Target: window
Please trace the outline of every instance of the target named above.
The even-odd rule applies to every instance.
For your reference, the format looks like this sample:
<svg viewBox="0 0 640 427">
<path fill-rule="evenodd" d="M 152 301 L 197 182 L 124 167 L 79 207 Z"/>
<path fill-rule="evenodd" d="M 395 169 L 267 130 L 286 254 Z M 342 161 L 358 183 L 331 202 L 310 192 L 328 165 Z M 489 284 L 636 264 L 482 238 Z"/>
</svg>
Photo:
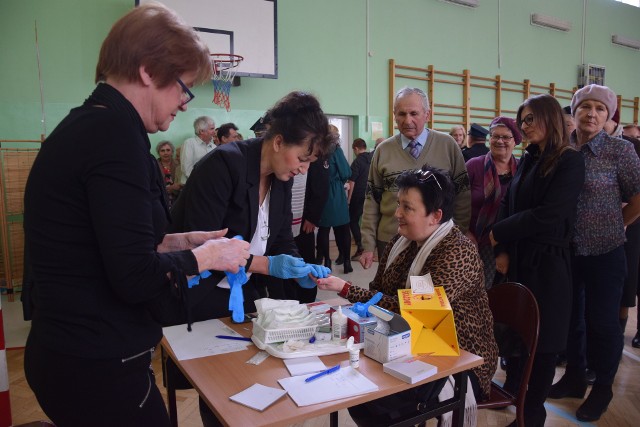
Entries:
<svg viewBox="0 0 640 427">
<path fill-rule="evenodd" d="M 640 7 L 640 0 L 616 0 L 616 1 L 624 3 L 630 5 L 638 7 Z"/>
</svg>

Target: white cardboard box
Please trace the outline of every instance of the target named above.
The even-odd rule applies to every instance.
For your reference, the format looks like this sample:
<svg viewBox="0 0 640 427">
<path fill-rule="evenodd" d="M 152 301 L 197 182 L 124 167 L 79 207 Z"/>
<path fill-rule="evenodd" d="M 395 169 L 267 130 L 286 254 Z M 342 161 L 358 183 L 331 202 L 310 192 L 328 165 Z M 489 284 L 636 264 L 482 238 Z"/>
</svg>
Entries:
<svg viewBox="0 0 640 427">
<path fill-rule="evenodd" d="M 410 384 L 413 384 L 435 375 L 438 371 L 437 366 L 432 365 L 422 361 L 412 356 L 409 356 L 391 361 L 383 364 L 383 372 L 387 373 L 397 378 Z"/>
<path fill-rule="evenodd" d="M 385 313 L 388 319 L 389 328 L 389 332 L 385 334 L 376 330 L 372 327 L 367 327 L 364 339 L 364 354 L 369 357 L 381 363 L 385 363 L 411 354 L 411 330 L 409 324 L 399 314 L 393 313 L 376 306 L 371 306 Z"/>
</svg>

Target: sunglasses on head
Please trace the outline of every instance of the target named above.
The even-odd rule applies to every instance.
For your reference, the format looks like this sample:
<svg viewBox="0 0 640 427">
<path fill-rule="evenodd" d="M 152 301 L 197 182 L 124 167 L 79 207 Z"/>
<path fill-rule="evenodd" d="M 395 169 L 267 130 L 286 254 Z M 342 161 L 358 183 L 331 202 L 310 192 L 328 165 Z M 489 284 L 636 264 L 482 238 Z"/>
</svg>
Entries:
<svg viewBox="0 0 640 427">
<path fill-rule="evenodd" d="M 418 176 L 418 182 L 421 183 L 425 183 L 428 179 L 433 178 L 440 189 L 441 190 L 443 189 L 442 188 L 437 178 L 433 173 L 433 172 L 428 170 L 424 171 L 422 169 L 418 169 L 413 172 Z"/>
</svg>

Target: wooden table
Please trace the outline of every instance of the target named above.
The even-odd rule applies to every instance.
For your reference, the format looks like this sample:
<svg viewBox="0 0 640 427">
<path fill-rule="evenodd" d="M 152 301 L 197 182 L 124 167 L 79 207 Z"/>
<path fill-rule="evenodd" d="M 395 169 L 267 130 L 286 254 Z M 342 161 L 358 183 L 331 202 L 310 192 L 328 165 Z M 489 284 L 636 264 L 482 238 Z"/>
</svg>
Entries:
<svg viewBox="0 0 640 427">
<path fill-rule="evenodd" d="M 330 413 L 330 424 L 337 427 L 337 411 L 343 409 L 402 391 L 450 375 L 456 375 L 456 393 L 453 398 L 441 403 L 435 410 L 423 414 L 417 419 L 406 420 L 398 425 L 414 425 L 429 418 L 454 410 L 458 411 L 458 422 L 462 425 L 464 414 L 464 398 L 467 382 L 467 371 L 483 363 L 483 358 L 462 350 L 460 356 L 425 356 L 423 361 L 438 366 L 438 374 L 424 381 L 410 385 L 383 372 L 381 364 L 367 357 L 361 352 L 359 371 L 378 386 L 379 390 L 371 393 L 309 406 L 298 407 L 290 397 L 286 396 L 279 400 L 264 411 L 260 412 L 231 401 L 229 397 L 257 383 L 267 386 L 281 388 L 276 380 L 288 377 L 289 373 L 281 359 L 271 356 L 259 365 L 253 365 L 244 363 L 260 350 L 253 345 L 243 351 L 188 360 L 178 361 L 167 340 L 163 338 L 161 344 L 166 353 L 175 363 L 216 415 L 220 421 L 229 426 L 285 426 Z M 175 401 L 175 390 L 171 384 L 166 384 L 169 397 L 169 412 L 173 426 L 177 426 L 177 413 Z M 348 359 L 348 352 L 321 357 L 326 366 L 333 366 Z M 220 319 L 243 336 L 250 336 L 251 323 L 233 324 L 227 319 Z"/>
</svg>

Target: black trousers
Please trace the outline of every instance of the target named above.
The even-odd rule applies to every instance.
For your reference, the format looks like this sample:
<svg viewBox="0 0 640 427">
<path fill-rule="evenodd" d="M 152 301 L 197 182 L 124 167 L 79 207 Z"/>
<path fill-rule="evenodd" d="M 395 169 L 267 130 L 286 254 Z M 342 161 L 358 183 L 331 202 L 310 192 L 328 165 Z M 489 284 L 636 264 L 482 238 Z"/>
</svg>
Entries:
<svg viewBox="0 0 640 427">
<path fill-rule="evenodd" d="M 557 357 L 557 353 L 536 353 L 533 366 L 528 385 L 524 408 L 525 422 L 525 427 L 543 427 L 546 419 L 546 410 L 544 407 L 544 403 L 547 397 L 553 381 Z M 523 371 L 524 357 L 507 357 L 507 380 L 504 385 L 507 390 L 517 391 L 520 384 Z"/>
<path fill-rule="evenodd" d="M 44 412 L 57 426 L 64 427 L 84 426 L 107 427 L 119 426 L 126 427 L 157 426 L 162 427 L 170 427 L 169 416 L 162 397 L 156 385 L 154 374 L 151 368 L 151 351 L 126 359 L 86 359 L 59 353 L 43 347 L 30 336 L 25 349 L 25 370 L 26 378 Z"/>
<path fill-rule="evenodd" d="M 357 248 L 362 248 L 362 242 L 360 226 L 360 220 L 363 213 L 364 198 L 354 198 L 353 195 L 351 201 L 349 204 L 349 211 L 350 221 L 349 225 L 351 233 L 356 244 Z"/>
<path fill-rule="evenodd" d="M 333 227 L 336 241 L 336 245 L 340 253 L 346 259 L 350 259 L 350 244 L 349 223 Z M 323 256 L 326 260 L 330 260 L 329 249 L 329 235 L 330 227 L 319 227 L 317 240 L 319 256 Z"/>
<path fill-rule="evenodd" d="M 294 239 L 300 254 L 306 263 L 315 264 L 315 232 L 306 233 L 301 229 L 299 235 Z M 302 303 L 310 303 L 316 301 L 317 291 L 317 287 L 311 288 L 309 289 L 300 287 L 294 280 L 285 281 L 285 288 L 287 288 L 293 293 L 286 299 L 294 299 L 299 301 Z"/>
</svg>

